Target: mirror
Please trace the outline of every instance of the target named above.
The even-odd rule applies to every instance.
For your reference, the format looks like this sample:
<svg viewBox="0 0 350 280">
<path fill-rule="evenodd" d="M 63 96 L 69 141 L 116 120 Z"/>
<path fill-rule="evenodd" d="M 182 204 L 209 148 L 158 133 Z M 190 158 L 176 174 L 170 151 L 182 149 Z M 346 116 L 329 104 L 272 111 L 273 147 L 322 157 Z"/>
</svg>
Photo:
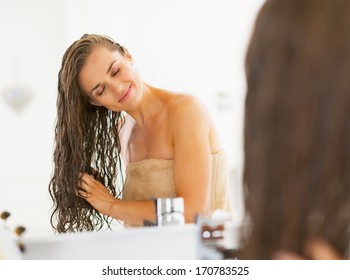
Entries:
<svg viewBox="0 0 350 280">
<path fill-rule="evenodd" d="M 240 176 L 242 161 L 242 120 L 245 85 L 243 64 L 246 46 L 256 13 L 263 1 L 259 0 L 242 1 L 222 0 L 183 0 L 173 1 L 151 0 L 146 1 L 138 0 L 129 1 L 111 0 L 102 1 L 84 0 L 70 1 L 66 0 L 30 1 L 13 0 L 0 2 L 0 26 L 2 37 L 2 43 L 0 55 L 1 67 L 0 93 L 6 92 L 6 88 L 15 82 L 26 85 L 30 90 L 32 99 L 21 111 L 15 112 L 4 100 L 0 99 L 1 134 L 0 141 L 0 211 L 7 210 L 13 212 L 13 224 L 23 224 L 27 229 L 26 236 L 40 236 L 53 234 L 49 223 L 51 203 L 47 188 L 52 170 L 52 159 L 56 104 L 57 75 L 63 53 L 68 45 L 85 33 L 98 33 L 108 35 L 127 47 L 134 57 L 136 66 L 144 80 L 153 85 L 177 91 L 181 91 L 196 95 L 207 105 L 217 126 L 223 147 L 229 154 L 231 172 L 232 196 L 235 202 L 237 214 L 243 209 L 239 199 Z M 14 61 L 18 66 L 16 82 L 14 80 Z"/>
</svg>

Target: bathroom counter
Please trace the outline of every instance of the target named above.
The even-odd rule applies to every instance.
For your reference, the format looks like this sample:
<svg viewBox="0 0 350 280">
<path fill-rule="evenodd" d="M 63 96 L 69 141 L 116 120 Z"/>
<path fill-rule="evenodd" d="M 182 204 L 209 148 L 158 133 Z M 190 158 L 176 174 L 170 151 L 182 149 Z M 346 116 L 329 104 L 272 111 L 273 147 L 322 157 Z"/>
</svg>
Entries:
<svg viewBox="0 0 350 280">
<path fill-rule="evenodd" d="M 198 227 L 194 224 L 188 224 L 179 226 L 146 227 L 122 229 L 115 231 L 93 232 L 55 235 L 43 238 L 23 239 L 26 250 L 22 259 L 43 260 L 98 260 L 115 259 L 132 260 L 163 259 L 165 260 L 202 259 L 201 253 L 200 238 Z"/>
</svg>

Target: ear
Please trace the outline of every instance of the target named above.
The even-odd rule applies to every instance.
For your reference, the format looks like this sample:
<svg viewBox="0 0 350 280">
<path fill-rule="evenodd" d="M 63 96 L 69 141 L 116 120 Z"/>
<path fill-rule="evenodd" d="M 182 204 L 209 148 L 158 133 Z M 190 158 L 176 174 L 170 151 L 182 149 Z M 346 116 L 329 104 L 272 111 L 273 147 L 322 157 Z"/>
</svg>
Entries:
<svg viewBox="0 0 350 280">
<path fill-rule="evenodd" d="M 134 62 L 133 58 L 129 51 L 124 47 L 122 47 L 124 52 L 124 57 L 132 63 Z"/>
<path fill-rule="evenodd" d="M 103 106 L 97 102 L 98 101 L 92 100 L 90 97 L 89 102 L 89 103 L 95 106 Z"/>
</svg>

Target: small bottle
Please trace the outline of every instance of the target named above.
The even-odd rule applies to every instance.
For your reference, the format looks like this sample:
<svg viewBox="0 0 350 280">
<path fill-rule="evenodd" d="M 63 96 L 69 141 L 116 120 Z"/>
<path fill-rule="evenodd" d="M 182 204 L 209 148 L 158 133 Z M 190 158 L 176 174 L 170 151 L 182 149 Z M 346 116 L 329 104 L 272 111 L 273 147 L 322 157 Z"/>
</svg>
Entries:
<svg viewBox="0 0 350 280">
<path fill-rule="evenodd" d="M 155 200 L 156 206 L 157 224 L 158 226 L 171 225 L 182 225 L 185 223 L 184 218 L 184 201 L 182 197 L 178 197 L 174 198 L 158 198 Z"/>
</svg>

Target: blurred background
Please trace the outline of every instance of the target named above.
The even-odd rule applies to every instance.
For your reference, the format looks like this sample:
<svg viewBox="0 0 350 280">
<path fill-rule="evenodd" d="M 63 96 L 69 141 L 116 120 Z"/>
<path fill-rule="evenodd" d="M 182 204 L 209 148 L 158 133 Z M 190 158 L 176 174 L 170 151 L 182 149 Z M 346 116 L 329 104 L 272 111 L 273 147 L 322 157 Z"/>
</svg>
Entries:
<svg viewBox="0 0 350 280">
<path fill-rule="evenodd" d="M 230 186 L 234 217 L 239 217 L 243 211 L 241 175 L 243 160 L 242 151 L 243 115 L 245 91 L 244 64 L 244 56 L 256 15 L 264 0 L 57 0 L 0 0 L 0 32 L 1 36 L 0 69 L 0 211 L 6 210 L 12 214 L 8 221 L 10 225 L 24 225 L 27 229 L 26 236 L 37 237 L 52 234 L 49 219 L 52 205 L 48 190 L 48 185 L 53 167 L 52 160 L 56 106 L 57 74 L 59 70 L 62 56 L 68 46 L 85 33 L 96 33 L 108 35 L 127 48 L 134 58 L 135 64 L 145 82 L 155 86 L 188 93 L 198 96 L 209 108 L 222 140 L 222 144 L 228 155 L 230 170 Z"/>
</svg>

